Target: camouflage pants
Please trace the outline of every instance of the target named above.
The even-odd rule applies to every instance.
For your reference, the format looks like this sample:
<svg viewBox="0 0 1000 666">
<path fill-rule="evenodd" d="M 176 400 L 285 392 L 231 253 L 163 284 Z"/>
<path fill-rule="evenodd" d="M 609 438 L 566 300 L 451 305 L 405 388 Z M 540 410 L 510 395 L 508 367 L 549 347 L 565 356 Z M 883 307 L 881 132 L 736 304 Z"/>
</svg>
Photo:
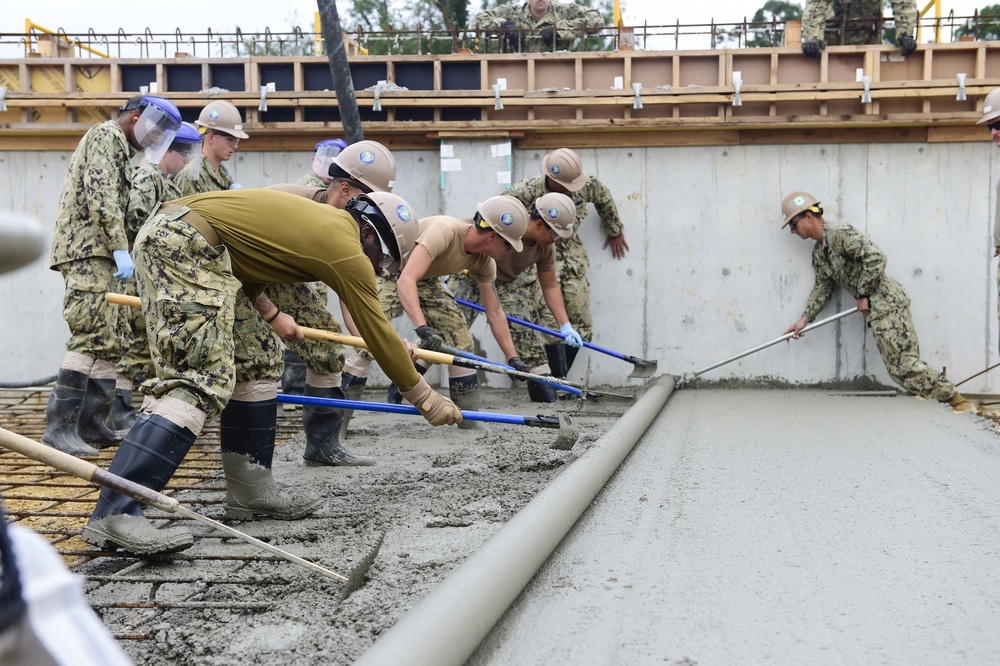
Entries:
<svg viewBox="0 0 1000 666">
<path fill-rule="evenodd" d="M 107 258 L 95 257 L 61 264 L 60 269 L 65 285 L 63 305 L 63 316 L 70 329 L 70 337 L 66 344 L 67 351 L 83 354 L 94 359 L 117 363 L 122 356 L 128 335 L 127 317 L 122 306 L 110 304 L 106 299 L 106 292 L 122 289 L 123 282 L 112 277 L 117 268 L 115 262 Z"/>
<path fill-rule="evenodd" d="M 446 345 L 467 352 L 474 352 L 474 343 L 463 315 L 453 297 L 446 292 L 437 278 L 418 281 L 417 285 L 420 307 L 428 325 L 444 339 Z M 384 313 L 390 321 L 403 313 L 394 281 L 378 278 L 378 296 Z M 374 359 L 367 350 L 359 350 L 360 356 L 370 362 Z"/>
<path fill-rule="evenodd" d="M 569 321 L 585 341 L 591 342 L 593 338 L 593 326 L 590 308 L 590 299 L 589 282 L 586 276 L 586 269 L 576 262 L 556 260 L 556 270 L 564 300 Z M 558 330 L 558 325 L 546 305 L 540 287 L 537 291 L 537 307 L 542 319 L 538 323 L 549 329 Z M 531 267 L 518 278 L 537 281 L 536 267 Z"/>
<path fill-rule="evenodd" d="M 212 247 L 199 232 L 185 222 L 161 213 L 151 219 L 139 232 L 134 246 L 136 275 L 156 377 L 143 385 L 144 391 L 157 397 L 170 396 L 196 406 L 210 418 L 219 414 L 228 402 L 236 381 L 279 378 L 282 368 L 280 341 L 256 312 L 233 274 L 228 250 L 223 246 Z"/>
<path fill-rule="evenodd" d="M 141 308 L 133 307 L 119 306 L 125 316 L 129 330 L 124 353 L 117 366 L 117 372 L 135 383 L 140 375 L 144 378 L 150 378 L 155 375 L 147 339 L 145 319 Z M 136 297 L 138 293 L 135 279 L 123 283 L 121 293 Z"/>
<path fill-rule="evenodd" d="M 910 393 L 925 398 L 933 398 L 942 402 L 950 400 L 957 392 L 956 387 L 939 373 L 919 358 L 919 344 L 909 308 L 907 307 L 888 312 L 877 318 L 868 321 L 878 348 L 887 370 L 892 379 Z"/>
<path fill-rule="evenodd" d="M 328 331 L 339 334 L 344 333 L 339 320 L 329 311 L 327 303 L 327 287 L 323 282 L 269 285 L 266 292 L 271 301 L 283 312 L 292 316 L 299 325 Z M 334 374 L 342 371 L 345 359 L 343 346 L 334 342 L 318 340 L 295 340 L 285 342 L 286 346 L 301 357 L 308 369 L 318 374 Z"/>
<path fill-rule="evenodd" d="M 535 323 L 541 321 L 543 312 L 538 307 L 539 301 L 544 302 L 537 278 L 529 281 L 525 276 L 527 271 L 521 274 L 513 281 L 503 285 L 495 284 L 495 288 L 502 307 L 506 314 Z M 547 364 L 549 360 L 543 347 L 547 344 L 556 344 L 560 342 L 558 338 L 547 336 L 527 327 L 511 323 L 510 330 L 514 344 L 519 356 L 531 369 Z M 448 286 L 456 297 L 481 304 L 479 289 L 474 277 L 465 273 L 448 277 Z M 469 308 L 461 308 L 469 326 L 481 312 Z M 543 311 L 549 312 L 546 306 Z"/>
</svg>

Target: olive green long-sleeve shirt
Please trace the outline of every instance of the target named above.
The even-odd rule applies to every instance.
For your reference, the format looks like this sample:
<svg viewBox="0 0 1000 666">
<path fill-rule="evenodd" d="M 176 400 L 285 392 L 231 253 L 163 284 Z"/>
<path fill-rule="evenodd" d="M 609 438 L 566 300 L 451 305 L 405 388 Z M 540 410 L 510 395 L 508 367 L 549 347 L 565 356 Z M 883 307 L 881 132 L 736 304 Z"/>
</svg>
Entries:
<svg viewBox="0 0 1000 666">
<path fill-rule="evenodd" d="M 210 224 L 228 250 L 234 276 L 242 282 L 247 293 L 253 300 L 267 284 L 277 284 L 321 281 L 333 289 L 347 306 L 370 351 L 389 378 L 403 391 L 413 388 L 420 379 L 399 336 L 384 315 L 378 297 L 375 272 L 362 247 L 359 226 L 349 213 L 293 194 L 265 189 L 242 189 L 206 193 L 176 200 L 174 204 L 191 208 Z M 415 216 L 400 223 L 418 224 Z"/>
<path fill-rule="evenodd" d="M 59 265 L 66 262 L 95 257 L 112 258 L 114 250 L 127 250 L 130 246 L 124 229 L 133 169 L 129 162 L 135 152 L 117 121 L 109 120 L 92 127 L 85 133 L 72 156 L 60 198 L 49 268 L 58 270 Z"/>
</svg>

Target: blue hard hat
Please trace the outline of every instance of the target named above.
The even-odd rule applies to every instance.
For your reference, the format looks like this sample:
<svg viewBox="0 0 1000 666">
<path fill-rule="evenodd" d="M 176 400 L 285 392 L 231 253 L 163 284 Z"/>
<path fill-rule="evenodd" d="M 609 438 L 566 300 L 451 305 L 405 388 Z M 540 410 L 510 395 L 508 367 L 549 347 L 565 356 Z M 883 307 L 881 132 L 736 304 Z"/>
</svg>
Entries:
<svg viewBox="0 0 1000 666">
<path fill-rule="evenodd" d="M 174 103 L 167 99 L 159 97 L 146 95 L 148 96 L 143 96 L 140 103 L 142 107 L 149 105 L 155 106 L 177 122 L 179 125 L 182 121 L 181 114 Z"/>
<path fill-rule="evenodd" d="M 202 137 L 196 126 L 188 122 L 182 122 L 181 126 L 174 138 L 174 143 L 181 143 L 198 144 L 202 142 Z"/>
<path fill-rule="evenodd" d="M 334 147 L 342 150 L 346 148 L 348 144 L 342 139 L 326 139 L 321 141 L 316 144 L 316 149 L 325 148 L 330 148 Z"/>
</svg>

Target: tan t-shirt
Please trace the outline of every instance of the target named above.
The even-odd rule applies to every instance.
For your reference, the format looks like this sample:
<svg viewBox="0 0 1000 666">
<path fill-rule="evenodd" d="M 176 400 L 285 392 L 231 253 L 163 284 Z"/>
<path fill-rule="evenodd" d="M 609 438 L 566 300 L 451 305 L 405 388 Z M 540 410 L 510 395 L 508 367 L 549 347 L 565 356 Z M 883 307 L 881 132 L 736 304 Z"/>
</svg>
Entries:
<svg viewBox="0 0 1000 666">
<path fill-rule="evenodd" d="M 548 272 L 555 273 L 555 244 L 543 245 L 536 243 L 532 245 L 525 243 L 522 252 L 509 251 L 505 254 L 496 263 L 497 274 L 496 283 L 502 285 L 513 281 L 524 271 L 535 264 L 539 273 Z"/>
<path fill-rule="evenodd" d="M 327 199 L 328 189 L 296 184 L 284 183 L 286 184 L 278 184 L 267 186 L 263 189 L 285 192 L 309 199 L 319 203 L 326 203 Z"/>
<path fill-rule="evenodd" d="M 358 224 L 348 212 L 289 193 L 262 189 L 241 189 L 206 193 L 180 199 L 172 203 L 192 208 L 210 224 L 228 250 L 233 273 L 243 284 L 248 295 L 253 300 L 266 284 L 276 284 L 321 281 L 333 289 L 347 306 L 371 352 L 388 377 L 404 391 L 414 387 L 419 379 L 402 341 L 385 316 L 378 298 L 376 278 L 370 259 L 363 252 Z"/>
<path fill-rule="evenodd" d="M 478 283 L 494 282 L 497 274 L 496 264 L 490 255 L 478 253 L 469 254 L 465 249 L 466 234 L 472 226 L 472 222 L 448 216 L 440 215 L 419 219 L 420 232 L 415 244 L 423 246 L 432 258 L 432 262 L 421 279 L 426 279 L 455 274 L 467 270 L 475 276 Z"/>
</svg>

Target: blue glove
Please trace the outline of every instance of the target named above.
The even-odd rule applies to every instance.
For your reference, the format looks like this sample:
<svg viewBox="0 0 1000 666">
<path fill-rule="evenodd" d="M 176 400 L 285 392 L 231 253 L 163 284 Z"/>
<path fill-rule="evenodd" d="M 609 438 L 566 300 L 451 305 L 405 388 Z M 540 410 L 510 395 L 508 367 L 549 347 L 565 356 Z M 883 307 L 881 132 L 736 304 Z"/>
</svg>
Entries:
<svg viewBox="0 0 1000 666">
<path fill-rule="evenodd" d="M 239 183 L 232 183 L 234 184 L 230 185 L 229 190 L 236 190 L 243 189 L 243 186 Z"/>
<path fill-rule="evenodd" d="M 571 323 L 568 322 L 559 327 L 560 333 L 566 336 L 564 340 L 564 343 L 572 347 L 582 347 L 583 341 L 579 333 L 572 327 Z"/>
<path fill-rule="evenodd" d="M 113 277 L 128 281 L 133 275 L 134 271 L 134 264 L 127 250 L 116 250 L 112 252 L 118 271 L 112 275 Z"/>
</svg>

